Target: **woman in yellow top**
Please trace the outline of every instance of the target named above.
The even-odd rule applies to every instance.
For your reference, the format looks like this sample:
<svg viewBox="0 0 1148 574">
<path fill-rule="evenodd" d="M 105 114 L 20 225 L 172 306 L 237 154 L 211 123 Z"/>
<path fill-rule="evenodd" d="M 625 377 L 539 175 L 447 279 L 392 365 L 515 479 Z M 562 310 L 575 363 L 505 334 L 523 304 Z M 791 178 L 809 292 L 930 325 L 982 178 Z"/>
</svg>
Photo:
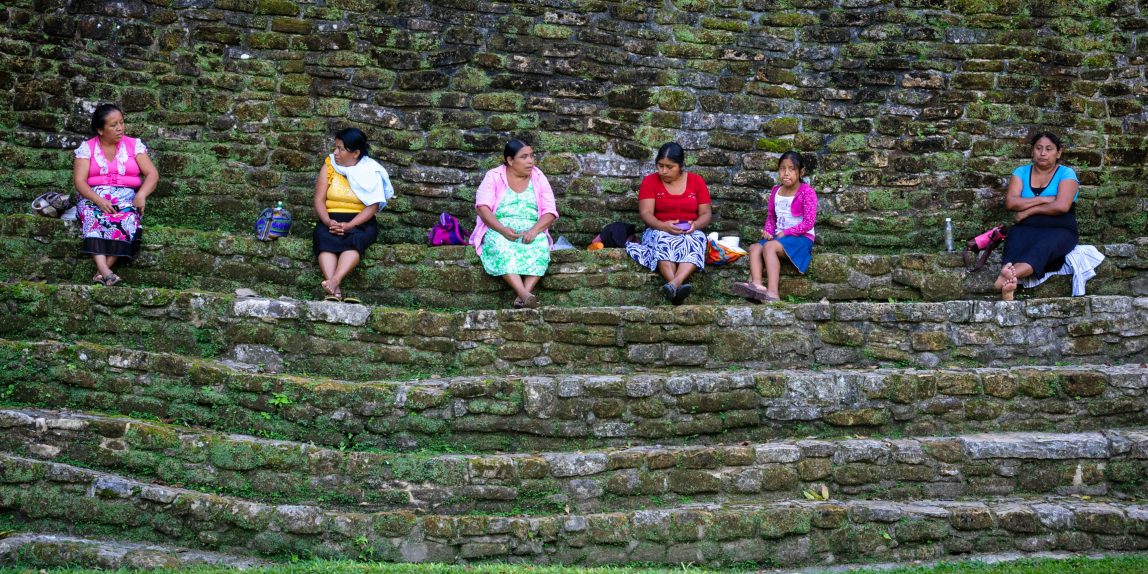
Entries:
<svg viewBox="0 0 1148 574">
<path fill-rule="evenodd" d="M 359 303 L 358 299 L 343 296 L 340 283 L 357 265 L 366 249 L 376 241 L 379 233 L 375 215 L 394 194 L 387 172 L 381 165 L 369 156 L 369 145 L 364 134 L 358 128 L 346 128 L 336 133 L 334 152 L 327 158 L 316 179 L 314 201 L 318 222 L 313 233 L 313 250 L 324 278 L 321 285 L 326 293 L 326 300 Z"/>
</svg>

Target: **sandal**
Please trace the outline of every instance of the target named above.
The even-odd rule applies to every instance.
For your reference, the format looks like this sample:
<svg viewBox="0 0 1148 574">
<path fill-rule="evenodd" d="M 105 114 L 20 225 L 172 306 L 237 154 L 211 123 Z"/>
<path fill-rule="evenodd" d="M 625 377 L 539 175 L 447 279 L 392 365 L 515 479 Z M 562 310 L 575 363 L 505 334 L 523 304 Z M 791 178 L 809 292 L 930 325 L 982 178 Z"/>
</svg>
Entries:
<svg viewBox="0 0 1148 574">
<path fill-rule="evenodd" d="M 662 294 L 666 300 L 672 303 L 677 295 L 677 289 L 670 283 L 665 283 L 660 289 Z"/>
<path fill-rule="evenodd" d="M 538 297 L 530 293 L 526 298 L 522 300 L 522 304 L 523 308 L 536 309 L 540 306 L 540 303 Z"/>
<path fill-rule="evenodd" d="M 102 284 L 107 287 L 110 287 L 115 285 L 121 281 L 121 279 L 116 273 L 111 273 L 103 277 Z"/>
<path fill-rule="evenodd" d="M 673 305 L 677 306 L 682 304 L 690 295 L 692 292 L 692 284 L 686 283 L 679 287 L 671 301 Z"/>
<path fill-rule="evenodd" d="M 523 308 L 524 304 L 522 299 L 520 297 L 516 297 L 512 303 L 512 307 L 515 309 L 519 309 Z"/>
<path fill-rule="evenodd" d="M 731 292 L 735 295 L 745 298 L 755 303 L 779 301 L 779 298 L 770 296 L 767 292 L 756 287 L 749 283 L 735 283 L 731 288 Z"/>
<path fill-rule="evenodd" d="M 99 273 L 97 273 L 93 276 L 92 281 L 94 282 L 103 285 L 104 283 L 104 277 Z"/>
<path fill-rule="evenodd" d="M 731 294 L 745 299 L 753 303 L 762 303 L 757 297 L 756 292 L 749 283 L 741 282 L 737 282 L 732 285 L 730 289 Z"/>
</svg>

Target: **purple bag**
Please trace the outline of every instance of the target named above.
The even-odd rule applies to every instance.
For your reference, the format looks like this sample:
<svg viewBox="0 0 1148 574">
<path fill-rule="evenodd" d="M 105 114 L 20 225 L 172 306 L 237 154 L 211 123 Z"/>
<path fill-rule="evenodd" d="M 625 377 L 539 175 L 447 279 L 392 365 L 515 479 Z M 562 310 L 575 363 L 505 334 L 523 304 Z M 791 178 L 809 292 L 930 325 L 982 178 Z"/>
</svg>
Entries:
<svg viewBox="0 0 1148 574">
<path fill-rule="evenodd" d="M 457 217 L 445 212 L 440 215 L 439 220 L 430 230 L 428 236 L 428 242 L 430 246 L 453 245 L 463 245 L 468 243 L 470 232 L 462 227 Z"/>
</svg>

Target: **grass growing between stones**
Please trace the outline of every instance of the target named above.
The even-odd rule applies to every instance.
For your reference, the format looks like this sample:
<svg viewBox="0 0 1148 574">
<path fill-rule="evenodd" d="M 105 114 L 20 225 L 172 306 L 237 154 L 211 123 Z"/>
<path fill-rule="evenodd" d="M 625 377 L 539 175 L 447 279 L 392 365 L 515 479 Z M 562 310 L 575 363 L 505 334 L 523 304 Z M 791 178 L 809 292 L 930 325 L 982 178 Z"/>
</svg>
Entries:
<svg viewBox="0 0 1148 574">
<path fill-rule="evenodd" d="M 609 566 L 596 568 L 499 564 L 470 565 L 466 566 L 437 564 L 390 564 L 343 561 L 305 561 L 245 570 L 252 574 L 529 574 L 649 574 L 669 572 L 697 573 L 712 572 L 775 572 L 775 570 L 761 570 L 748 565 L 744 568 L 707 569 L 684 564 L 673 568 L 668 567 L 654 568 Z M 1029 559 L 988 564 L 980 561 L 958 561 L 920 566 L 889 568 L 860 567 L 844 571 L 856 574 L 1105 574 L 1148 572 L 1148 555 L 1127 555 L 1103 558 Z M 113 571 L 70 567 L 33 570 L 31 566 L 17 565 L 0 567 L 0 574 L 91 574 L 115 572 L 145 572 L 141 570 L 123 569 Z M 154 574 L 224 574 L 238 571 L 222 567 L 200 566 L 174 569 L 164 568 L 145 571 Z M 815 567 L 800 570 L 810 574 L 823 572 Z M 838 568 L 833 572 L 844 572 Z"/>
</svg>

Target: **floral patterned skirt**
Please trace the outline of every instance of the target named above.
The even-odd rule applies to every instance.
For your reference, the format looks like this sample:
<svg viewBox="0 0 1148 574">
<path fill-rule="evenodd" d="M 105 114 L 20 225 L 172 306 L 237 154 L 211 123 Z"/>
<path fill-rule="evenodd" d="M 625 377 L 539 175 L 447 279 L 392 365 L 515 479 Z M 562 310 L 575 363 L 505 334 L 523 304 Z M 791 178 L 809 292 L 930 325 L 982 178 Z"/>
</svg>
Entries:
<svg viewBox="0 0 1148 574">
<path fill-rule="evenodd" d="M 83 242 L 82 252 L 86 254 L 131 258 L 137 252 L 142 234 L 141 218 L 139 212 L 132 204 L 136 192 L 132 188 L 112 186 L 97 186 L 92 190 L 118 207 L 114 213 L 105 213 L 94 203 L 86 199 L 81 199 L 77 206 L 77 215 L 81 225 Z"/>
</svg>

